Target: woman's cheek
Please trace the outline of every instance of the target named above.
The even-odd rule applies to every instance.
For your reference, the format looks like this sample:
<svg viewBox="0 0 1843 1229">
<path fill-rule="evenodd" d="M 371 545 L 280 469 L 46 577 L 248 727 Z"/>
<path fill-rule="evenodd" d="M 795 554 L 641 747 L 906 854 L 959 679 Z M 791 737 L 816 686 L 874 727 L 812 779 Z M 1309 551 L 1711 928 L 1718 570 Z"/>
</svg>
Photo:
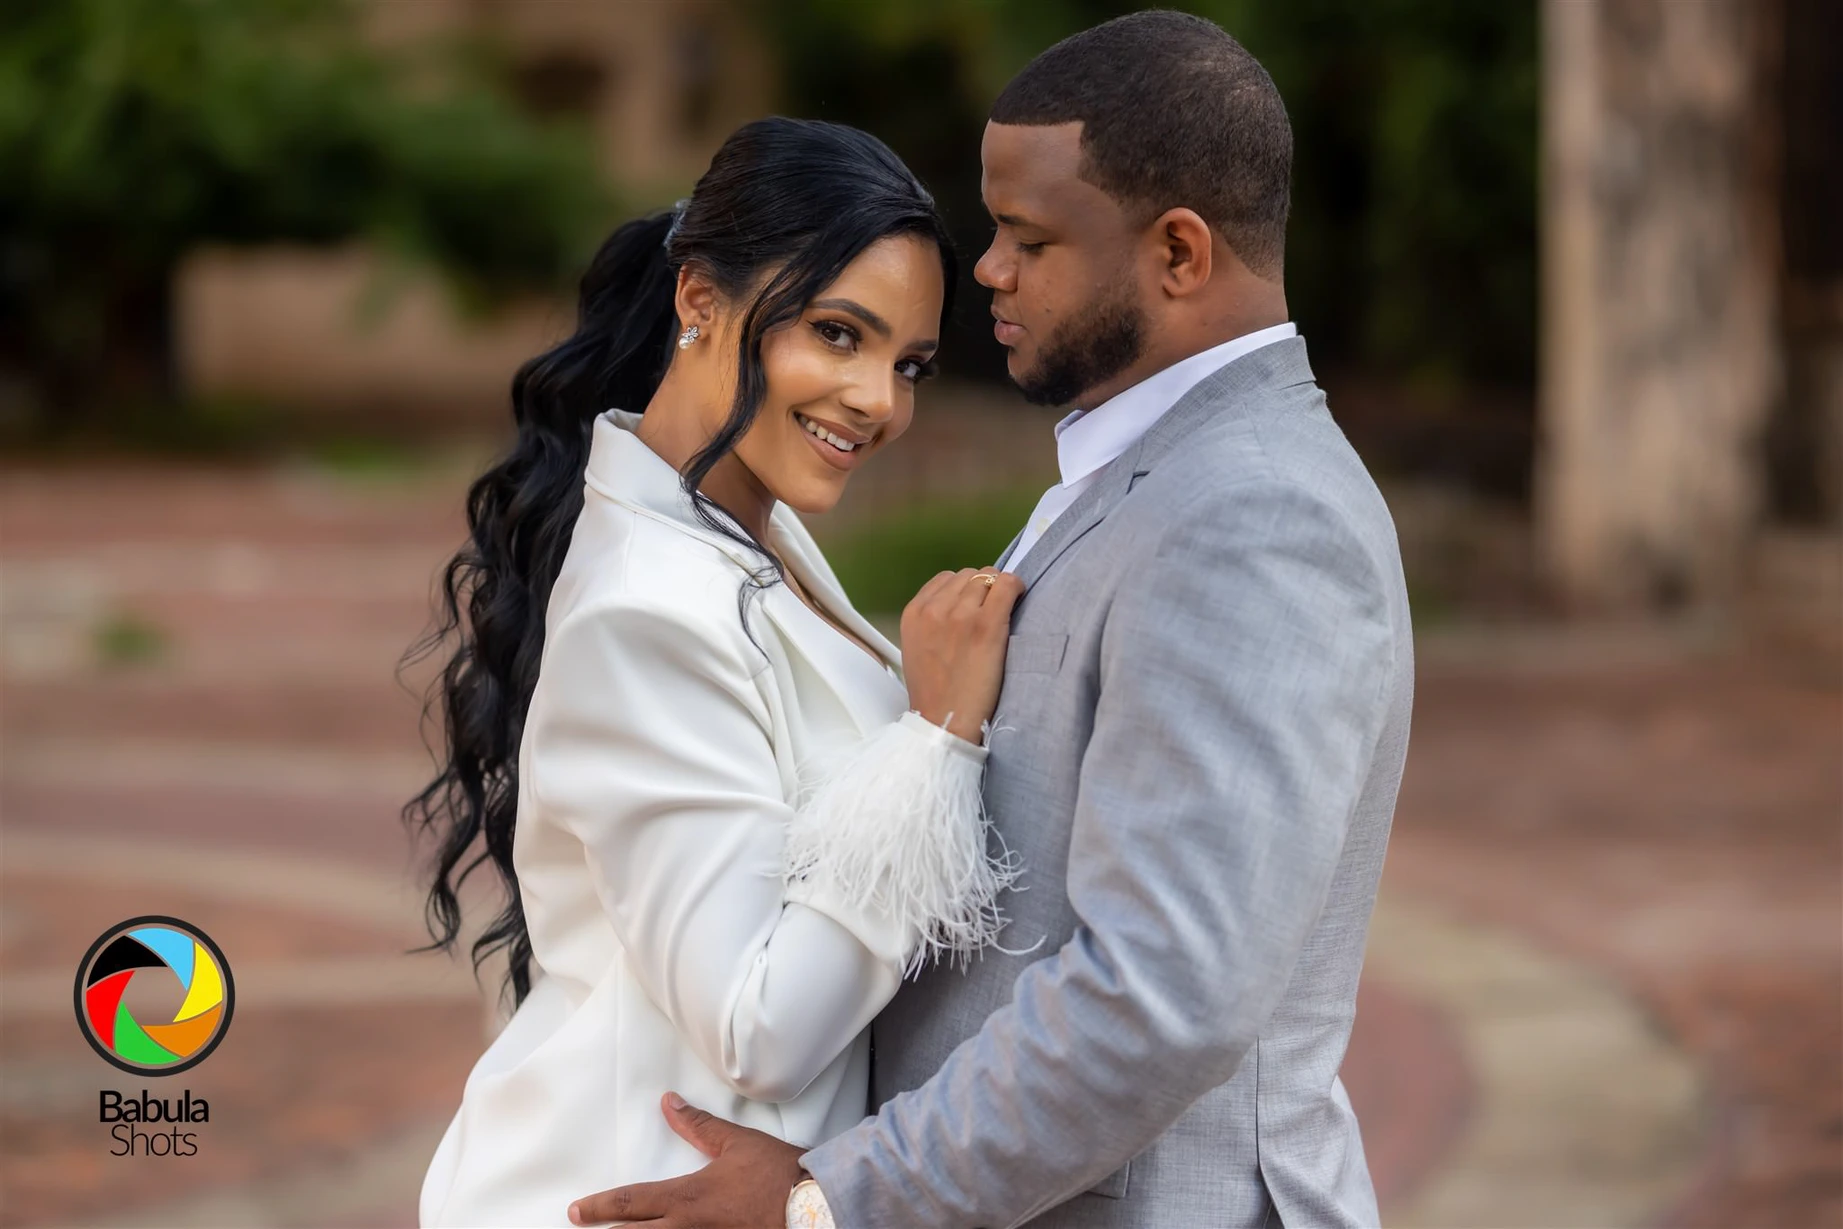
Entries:
<svg viewBox="0 0 1843 1229">
<path fill-rule="evenodd" d="M 839 383 L 840 356 L 824 348 L 824 342 L 815 336 L 809 345 L 795 344 L 795 338 L 782 334 L 776 337 L 772 350 L 764 343 L 764 368 L 768 377 L 770 399 L 782 405 L 797 405 L 822 398 Z"/>
</svg>

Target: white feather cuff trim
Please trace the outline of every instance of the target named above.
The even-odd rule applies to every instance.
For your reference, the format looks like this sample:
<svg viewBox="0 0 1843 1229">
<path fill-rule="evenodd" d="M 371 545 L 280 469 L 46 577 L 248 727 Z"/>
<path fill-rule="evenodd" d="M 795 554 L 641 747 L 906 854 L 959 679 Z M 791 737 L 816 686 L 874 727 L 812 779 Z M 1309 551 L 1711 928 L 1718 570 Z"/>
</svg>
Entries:
<svg viewBox="0 0 1843 1229">
<path fill-rule="evenodd" d="M 980 785 L 986 751 L 911 712 L 845 752 L 834 762 L 813 765 L 788 835 L 782 873 L 789 900 L 816 908 L 841 922 L 908 978 L 932 959 L 957 959 L 962 966 L 973 953 L 995 942 L 1005 922 L 996 899 L 1021 871 L 1009 850 L 997 858 L 987 855 L 988 825 Z"/>
</svg>

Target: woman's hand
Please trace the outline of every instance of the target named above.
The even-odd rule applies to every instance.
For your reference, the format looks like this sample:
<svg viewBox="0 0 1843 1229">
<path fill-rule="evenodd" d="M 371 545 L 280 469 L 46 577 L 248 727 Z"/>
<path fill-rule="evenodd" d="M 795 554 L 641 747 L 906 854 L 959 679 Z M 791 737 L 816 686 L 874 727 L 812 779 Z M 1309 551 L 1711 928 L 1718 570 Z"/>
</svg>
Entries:
<svg viewBox="0 0 1843 1229">
<path fill-rule="evenodd" d="M 1015 574 L 970 568 L 936 574 L 906 607 L 901 620 L 903 663 L 911 707 L 927 720 L 974 744 L 982 742 L 982 727 L 995 710 L 1001 684 L 1012 611 L 1025 586 Z"/>
</svg>

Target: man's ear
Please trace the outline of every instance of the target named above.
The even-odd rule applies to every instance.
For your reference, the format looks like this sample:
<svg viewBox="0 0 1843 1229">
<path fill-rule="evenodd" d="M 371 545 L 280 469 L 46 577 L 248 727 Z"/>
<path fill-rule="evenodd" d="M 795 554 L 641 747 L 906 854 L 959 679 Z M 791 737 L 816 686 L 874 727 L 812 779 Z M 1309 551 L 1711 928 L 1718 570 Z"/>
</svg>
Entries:
<svg viewBox="0 0 1843 1229">
<path fill-rule="evenodd" d="M 1152 230 L 1163 262 L 1161 287 L 1169 296 L 1180 298 L 1194 294 L 1208 284 L 1213 270 L 1213 235 L 1207 223 L 1194 210 L 1178 207 L 1166 211 L 1153 222 Z"/>
<path fill-rule="evenodd" d="M 708 333 L 714 319 L 719 301 L 718 291 L 707 276 L 688 263 L 681 266 L 678 272 L 675 293 L 675 307 L 680 329 L 696 324 Z"/>
</svg>

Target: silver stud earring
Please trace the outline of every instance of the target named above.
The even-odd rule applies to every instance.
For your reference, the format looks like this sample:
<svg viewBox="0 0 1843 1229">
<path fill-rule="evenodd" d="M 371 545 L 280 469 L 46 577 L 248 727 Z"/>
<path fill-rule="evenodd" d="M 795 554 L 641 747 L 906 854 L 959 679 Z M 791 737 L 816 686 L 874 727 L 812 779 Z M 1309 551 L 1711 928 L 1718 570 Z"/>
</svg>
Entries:
<svg viewBox="0 0 1843 1229">
<path fill-rule="evenodd" d="M 678 337 L 677 344 L 680 349 L 687 349 L 697 341 L 700 335 L 700 330 L 698 325 L 694 323 L 686 328 Z"/>
</svg>

